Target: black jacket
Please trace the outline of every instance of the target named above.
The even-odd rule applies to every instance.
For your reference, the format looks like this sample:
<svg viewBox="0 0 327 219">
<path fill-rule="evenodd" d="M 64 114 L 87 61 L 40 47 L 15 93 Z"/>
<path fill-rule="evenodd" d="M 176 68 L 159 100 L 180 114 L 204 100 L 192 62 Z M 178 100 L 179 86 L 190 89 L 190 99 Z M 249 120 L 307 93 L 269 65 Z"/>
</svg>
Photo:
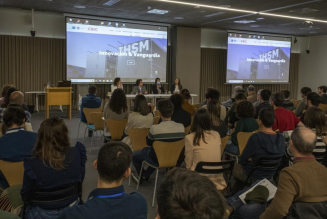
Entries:
<svg viewBox="0 0 327 219">
<path fill-rule="evenodd" d="M 151 86 L 152 90 L 153 95 L 154 94 L 158 94 L 158 92 L 157 85 L 153 85 Z M 163 85 L 161 85 L 160 90 L 161 90 L 161 94 L 164 94 L 165 90 L 164 91 Z"/>
</svg>

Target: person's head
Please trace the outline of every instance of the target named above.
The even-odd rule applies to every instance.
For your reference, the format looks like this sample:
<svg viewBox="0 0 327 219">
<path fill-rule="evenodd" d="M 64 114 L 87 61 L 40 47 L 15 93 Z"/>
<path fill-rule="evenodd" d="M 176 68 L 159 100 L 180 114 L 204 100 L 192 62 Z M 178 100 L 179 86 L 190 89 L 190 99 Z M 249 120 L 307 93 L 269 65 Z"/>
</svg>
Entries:
<svg viewBox="0 0 327 219">
<path fill-rule="evenodd" d="M 15 87 L 14 86 L 13 84 L 5 84 L 2 88 L 1 97 L 5 97 L 8 89 L 11 87 Z"/>
<path fill-rule="evenodd" d="M 143 85 L 143 83 L 142 79 L 137 79 L 136 81 L 136 85 L 140 87 L 144 86 Z"/>
<path fill-rule="evenodd" d="M 314 106 L 318 107 L 319 103 L 320 105 L 321 100 L 320 95 L 315 92 L 309 92 L 308 94 L 307 92 L 306 99 L 306 103 L 305 101 L 306 108 L 308 108 L 312 106 Z"/>
<path fill-rule="evenodd" d="M 303 87 L 302 89 L 301 87 L 301 94 L 302 98 L 305 98 L 307 94 L 307 93 L 312 92 L 311 88 L 307 87 Z"/>
<path fill-rule="evenodd" d="M 327 87 L 325 86 L 319 86 L 318 89 L 318 94 L 326 94 L 327 90 Z"/>
<path fill-rule="evenodd" d="M 245 90 L 240 86 L 236 86 L 234 89 L 234 95 L 238 94 L 241 90 L 242 93 L 242 90 Z"/>
<path fill-rule="evenodd" d="M 285 96 L 281 93 L 275 93 L 271 95 L 271 104 L 276 107 L 279 108 L 277 107 L 282 107 L 282 105 L 285 100 Z"/>
<path fill-rule="evenodd" d="M 258 116 L 259 120 L 259 124 L 262 128 L 262 126 L 266 128 L 271 128 L 273 125 L 275 121 L 275 114 L 273 109 L 269 107 L 270 108 L 266 107 L 267 108 L 262 108 L 259 112 Z"/>
<path fill-rule="evenodd" d="M 68 133 L 68 129 L 63 119 L 59 118 L 55 116 L 45 120 L 42 122 L 38 131 L 37 141 L 33 152 L 34 156 L 44 161 L 47 161 L 51 168 L 58 170 L 61 170 L 65 168 L 64 162 L 66 157 L 65 152 L 70 146 L 69 136 Z"/>
<path fill-rule="evenodd" d="M 155 80 L 155 84 L 154 82 L 155 85 L 160 85 L 161 81 L 160 78 L 157 77 Z"/>
<path fill-rule="evenodd" d="M 288 99 L 290 96 L 290 91 L 285 89 L 283 90 L 281 90 L 280 93 L 282 93 L 284 95 L 285 99 Z"/>
<path fill-rule="evenodd" d="M 257 93 L 257 101 L 261 101 L 262 100 L 261 95 L 261 91 L 264 89 L 260 89 Z"/>
<path fill-rule="evenodd" d="M 17 104 L 22 105 L 24 102 L 24 97 L 23 93 L 19 91 L 14 91 L 16 92 L 11 93 L 9 101 L 10 99 L 10 104 Z"/>
<path fill-rule="evenodd" d="M 167 119 L 171 118 L 172 115 L 174 110 L 174 106 L 172 102 L 169 100 L 160 100 L 158 103 L 158 109 L 160 113 L 162 118 Z"/>
<path fill-rule="evenodd" d="M 254 116 L 254 108 L 251 102 L 247 101 L 248 100 L 244 100 L 237 103 L 236 107 L 236 111 L 237 117 L 241 119 L 242 118 L 250 118 Z"/>
<path fill-rule="evenodd" d="M 174 84 L 180 86 L 181 84 L 180 78 L 176 77 L 174 81 Z"/>
<path fill-rule="evenodd" d="M 310 156 L 315 148 L 317 139 L 316 135 L 311 129 L 303 127 L 299 127 L 294 130 L 291 136 L 290 147 L 291 153 L 296 157 Z"/>
<path fill-rule="evenodd" d="M 160 185 L 157 192 L 158 214 L 156 219 L 222 219 L 224 215 L 226 207 L 225 200 L 212 181 L 208 177 L 200 175 L 199 173 L 183 168 L 175 168 L 170 170 L 163 181 Z"/>
<path fill-rule="evenodd" d="M 115 89 L 113 93 L 112 94 L 111 98 L 108 105 L 110 109 L 118 114 L 122 114 L 123 112 L 127 111 L 127 103 L 126 96 L 123 90 L 121 89 Z"/>
<path fill-rule="evenodd" d="M 170 100 L 173 104 L 175 109 L 176 108 L 182 107 L 182 106 L 184 99 L 182 95 L 180 94 L 174 94 L 170 96 Z"/>
<path fill-rule="evenodd" d="M 190 93 L 188 89 L 182 89 L 180 92 L 180 93 L 183 97 L 185 100 L 190 100 L 191 98 L 191 97 Z"/>
<path fill-rule="evenodd" d="M 122 142 L 114 141 L 102 146 L 98 154 L 97 160 L 95 160 L 93 164 L 95 169 L 98 171 L 99 176 L 99 180 L 98 185 L 103 183 L 105 184 L 109 184 L 113 183 L 120 184 L 122 183 L 123 179 L 128 178 L 131 172 L 130 166 L 132 159 L 132 152 L 129 146 Z"/>
<path fill-rule="evenodd" d="M 19 90 L 15 87 L 12 87 L 8 88 L 4 101 L 2 108 L 3 107 L 7 107 L 10 103 L 10 97 L 13 92 L 18 91 Z"/>
<path fill-rule="evenodd" d="M 326 133 L 327 132 L 326 123 L 327 122 L 325 114 L 322 109 L 319 108 L 315 106 L 308 108 L 305 114 L 304 118 L 304 122 L 308 128 L 313 129 L 317 130 L 316 131 L 317 136 L 324 136 Z"/>
<path fill-rule="evenodd" d="M 17 106 L 13 106 L 9 105 L 3 116 L 3 121 L 5 126 L 10 129 L 11 128 L 25 127 L 26 116 L 26 114 L 22 108 Z"/>
<path fill-rule="evenodd" d="M 115 85 L 113 86 L 118 86 L 121 82 L 121 78 L 120 77 L 116 77 L 114 80 L 113 84 Z"/>
<path fill-rule="evenodd" d="M 94 85 L 90 85 L 88 89 L 88 93 L 91 94 L 96 95 L 97 91 L 97 87 Z"/>
<path fill-rule="evenodd" d="M 236 103 L 237 103 L 243 100 L 247 100 L 247 98 L 245 94 L 243 93 L 239 93 L 235 95 Z"/>
<path fill-rule="evenodd" d="M 134 112 L 138 112 L 142 115 L 145 116 L 149 114 L 147 113 L 150 113 L 148 104 L 146 99 L 144 95 L 138 95 L 135 97 L 134 106 Z"/>
<path fill-rule="evenodd" d="M 248 93 L 254 93 L 255 91 L 255 87 L 252 85 L 248 86 L 247 89 Z"/>
<path fill-rule="evenodd" d="M 271 95 L 271 91 L 267 89 L 262 89 L 264 90 L 261 90 L 260 94 L 261 98 L 261 102 L 269 102 Z"/>
<path fill-rule="evenodd" d="M 208 90 L 208 91 L 206 95 L 206 98 L 209 102 L 211 100 L 215 100 L 219 101 L 220 94 L 218 90 L 216 89 L 212 89 Z"/>
<path fill-rule="evenodd" d="M 208 112 L 213 126 L 219 126 L 221 125 L 223 121 L 220 118 L 221 105 L 220 104 L 217 100 L 212 100 L 208 102 L 207 107 Z"/>
<path fill-rule="evenodd" d="M 211 127 L 210 116 L 207 110 L 203 108 L 201 108 L 195 113 L 191 130 L 192 133 L 195 133 L 193 140 L 193 145 L 196 146 L 196 145 L 200 146 L 200 142 L 201 138 L 206 143 L 205 139 L 204 132 L 207 132 L 211 130 Z"/>
</svg>

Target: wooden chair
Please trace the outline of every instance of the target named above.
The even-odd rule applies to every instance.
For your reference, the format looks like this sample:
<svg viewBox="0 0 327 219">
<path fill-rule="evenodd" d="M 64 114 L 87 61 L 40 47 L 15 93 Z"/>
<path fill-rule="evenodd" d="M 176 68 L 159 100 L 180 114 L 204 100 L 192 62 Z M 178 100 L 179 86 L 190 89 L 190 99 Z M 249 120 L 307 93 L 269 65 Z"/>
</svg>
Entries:
<svg viewBox="0 0 327 219">
<path fill-rule="evenodd" d="M 327 104 L 322 104 L 320 103 L 318 107 L 318 108 L 322 109 L 325 114 L 326 114 L 327 108 Z"/>
<path fill-rule="evenodd" d="M 153 124 L 156 125 L 159 123 L 160 117 L 161 116 L 157 116 L 152 119 L 154 120 Z"/>
<path fill-rule="evenodd" d="M 292 99 L 291 101 L 294 105 L 295 108 L 298 106 L 301 100 L 296 100 Z"/>
<path fill-rule="evenodd" d="M 176 142 L 165 142 L 155 141 L 153 145 L 158 161 L 158 166 L 154 164 L 149 163 L 145 161 L 142 162 L 142 165 L 141 170 L 139 176 L 142 176 L 142 172 L 144 165 L 145 164 L 155 169 L 156 169 L 156 174 L 154 190 L 152 205 L 152 207 L 154 206 L 156 191 L 158 175 L 159 169 L 164 168 L 170 168 L 175 167 L 180 154 L 184 146 L 185 142 L 185 140 L 184 139 Z M 140 180 L 137 185 L 136 191 L 137 190 L 138 190 Z"/>
<path fill-rule="evenodd" d="M 199 103 L 197 104 L 192 104 L 193 108 L 197 109 L 201 108 L 201 104 Z"/>
<path fill-rule="evenodd" d="M 155 117 L 159 116 L 160 118 L 161 115 L 159 110 L 156 110 L 155 113 Z"/>
<path fill-rule="evenodd" d="M 221 138 L 221 154 L 223 154 L 223 153 L 228 141 L 231 139 L 231 136 L 227 136 L 223 138 Z"/>
<path fill-rule="evenodd" d="M 225 153 L 231 156 L 236 158 L 237 164 L 238 162 L 238 158 L 241 156 L 244 149 L 247 143 L 249 138 L 255 133 L 253 132 L 239 132 L 237 135 L 238 144 L 239 148 L 239 153 L 240 154 L 236 155 L 226 152 Z"/>
<path fill-rule="evenodd" d="M 85 116 L 87 123 L 85 123 L 80 120 L 80 121 L 77 134 L 77 140 L 78 138 L 79 132 L 81 123 L 85 124 L 85 131 L 86 133 L 87 128 L 87 126 L 86 128 L 87 124 L 91 124 L 91 123 L 87 121 L 90 120 L 90 113 L 95 112 L 102 112 L 102 107 L 98 107 L 100 108 L 83 108 L 83 112 Z M 84 133 L 84 136 L 83 143 L 85 139 L 85 135 Z"/>
<path fill-rule="evenodd" d="M 12 162 L 0 160 L 0 170 L 3 174 L 7 181 L 9 185 L 10 186 L 19 185 L 23 184 L 24 168 L 23 161 L 19 162 Z"/>
<path fill-rule="evenodd" d="M 100 142 L 100 146 L 101 146 L 103 130 L 104 130 L 104 122 L 102 118 L 103 117 L 103 113 L 101 112 L 91 112 L 90 115 L 90 117 L 88 121 L 90 121 L 91 124 L 89 124 L 86 126 L 88 130 L 90 130 L 94 132 L 92 136 L 91 144 L 90 149 L 90 153 L 92 152 L 92 148 L 93 144 L 94 134 L 96 134 L 98 130 L 99 132 L 100 130 L 100 135 L 101 137 Z M 102 130 L 102 134 L 101 132 Z"/>
<path fill-rule="evenodd" d="M 123 135 L 123 133 L 125 129 L 126 125 L 128 121 L 127 119 L 123 120 L 117 120 L 107 119 L 106 122 L 106 124 L 108 128 L 111 135 L 111 139 L 105 137 L 107 140 L 112 141 L 116 140 L 120 141 Z"/>
<path fill-rule="evenodd" d="M 128 133 L 128 134 L 130 138 L 133 150 L 134 151 L 139 151 L 143 149 L 145 147 L 147 147 L 146 138 L 148 134 L 150 129 L 130 129 Z M 130 187 L 131 179 L 131 174 L 129 177 L 129 185 Z M 132 167 L 132 162 L 131 164 L 131 169 Z"/>
<path fill-rule="evenodd" d="M 191 129 L 191 125 L 189 126 L 184 128 L 185 132 L 185 136 L 189 134 Z"/>
<path fill-rule="evenodd" d="M 153 113 L 155 106 L 156 105 L 151 104 L 151 113 Z"/>
</svg>

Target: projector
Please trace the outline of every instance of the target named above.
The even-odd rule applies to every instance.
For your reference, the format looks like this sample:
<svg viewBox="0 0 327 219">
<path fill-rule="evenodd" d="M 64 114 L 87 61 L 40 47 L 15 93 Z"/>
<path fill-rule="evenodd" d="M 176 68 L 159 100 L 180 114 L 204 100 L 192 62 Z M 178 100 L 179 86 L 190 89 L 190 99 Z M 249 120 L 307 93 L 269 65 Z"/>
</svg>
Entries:
<svg viewBox="0 0 327 219">
<path fill-rule="evenodd" d="M 35 37 L 36 31 L 32 30 L 30 32 L 32 37 Z"/>
</svg>

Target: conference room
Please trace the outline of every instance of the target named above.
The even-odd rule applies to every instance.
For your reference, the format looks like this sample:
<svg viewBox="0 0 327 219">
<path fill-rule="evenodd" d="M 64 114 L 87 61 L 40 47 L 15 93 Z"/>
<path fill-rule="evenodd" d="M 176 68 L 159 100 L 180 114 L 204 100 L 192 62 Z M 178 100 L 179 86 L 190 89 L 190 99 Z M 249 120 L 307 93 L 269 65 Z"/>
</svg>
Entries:
<svg viewBox="0 0 327 219">
<path fill-rule="evenodd" d="M 231 218 L 257 219 L 278 218 L 325 218 L 327 198 L 327 153 L 326 148 L 327 120 L 327 25 L 327 0 L 268 1 L 250 0 L 246 1 L 234 0 L 68 0 L 0 0 L 0 218 L 162 218 Z"/>
</svg>

